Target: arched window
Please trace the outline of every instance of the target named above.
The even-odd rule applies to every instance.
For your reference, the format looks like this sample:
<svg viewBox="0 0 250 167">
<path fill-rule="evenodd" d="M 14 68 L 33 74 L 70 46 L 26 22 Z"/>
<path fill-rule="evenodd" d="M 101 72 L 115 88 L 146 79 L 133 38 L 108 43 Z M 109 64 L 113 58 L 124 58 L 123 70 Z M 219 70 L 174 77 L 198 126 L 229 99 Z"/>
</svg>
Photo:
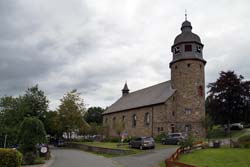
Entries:
<svg viewBox="0 0 250 167">
<path fill-rule="evenodd" d="M 122 121 L 125 121 L 125 115 L 122 116 Z"/>
<path fill-rule="evenodd" d="M 133 114 L 132 119 L 132 127 L 136 127 L 136 120 L 137 122 L 136 114 Z"/>
<path fill-rule="evenodd" d="M 173 124 L 171 124 L 171 133 L 174 133 L 175 131 L 175 125 Z"/>
<path fill-rule="evenodd" d="M 191 125 L 190 124 L 186 124 L 188 125 L 185 125 L 185 132 L 186 134 L 190 133 L 191 129 Z"/>
<path fill-rule="evenodd" d="M 113 127 L 115 127 L 116 121 L 116 117 L 113 117 Z"/>
<path fill-rule="evenodd" d="M 149 125 L 150 123 L 150 115 L 147 111 L 147 113 L 145 113 L 144 120 L 145 125 Z"/>
<path fill-rule="evenodd" d="M 203 95 L 203 86 L 200 85 L 198 88 L 198 95 L 202 97 Z"/>
</svg>

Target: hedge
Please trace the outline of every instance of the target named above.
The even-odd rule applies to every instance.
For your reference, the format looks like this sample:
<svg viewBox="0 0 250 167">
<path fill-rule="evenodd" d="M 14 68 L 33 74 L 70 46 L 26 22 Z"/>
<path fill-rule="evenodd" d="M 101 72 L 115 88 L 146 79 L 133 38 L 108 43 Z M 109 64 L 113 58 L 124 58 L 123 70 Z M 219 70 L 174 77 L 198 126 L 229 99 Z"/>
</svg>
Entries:
<svg viewBox="0 0 250 167">
<path fill-rule="evenodd" d="M 8 149 L 0 148 L 0 167 L 21 167 L 22 159 L 22 155 L 19 151 L 12 149 Z"/>
<path fill-rule="evenodd" d="M 241 137 L 238 139 L 239 144 L 246 148 L 250 148 L 250 135 L 245 135 Z"/>
</svg>

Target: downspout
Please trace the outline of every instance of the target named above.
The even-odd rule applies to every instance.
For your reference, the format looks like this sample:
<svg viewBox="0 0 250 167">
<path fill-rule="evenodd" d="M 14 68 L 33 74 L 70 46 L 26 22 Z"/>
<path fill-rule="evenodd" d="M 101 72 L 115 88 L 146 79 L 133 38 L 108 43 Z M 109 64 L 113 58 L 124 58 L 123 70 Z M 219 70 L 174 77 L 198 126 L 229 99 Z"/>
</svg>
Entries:
<svg viewBox="0 0 250 167">
<path fill-rule="evenodd" d="M 154 125 L 153 127 L 154 119 L 154 110 L 152 106 L 152 120 L 151 131 L 152 129 L 151 135 L 153 138 L 153 131 Z"/>
</svg>

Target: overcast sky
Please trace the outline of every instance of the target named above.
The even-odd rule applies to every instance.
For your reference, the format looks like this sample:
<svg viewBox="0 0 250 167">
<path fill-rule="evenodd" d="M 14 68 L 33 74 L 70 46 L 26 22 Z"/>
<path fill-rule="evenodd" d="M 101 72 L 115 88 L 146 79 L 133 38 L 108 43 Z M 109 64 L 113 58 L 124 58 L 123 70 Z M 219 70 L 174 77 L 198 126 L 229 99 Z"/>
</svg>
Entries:
<svg viewBox="0 0 250 167">
<path fill-rule="evenodd" d="M 206 84 L 215 81 L 220 71 L 232 70 L 250 80 L 250 0 L 218 0 L 214 1 L 200 0 L 171 1 L 163 0 L 0 0 L 0 96 L 9 95 L 16 96 L 24 93 L 27 88 L 37 84 L 43 90 L 50 100 L 50 109 L 56 109 L 60 98 L 68 91 L 75 89 L 81 92 L 87 106 L 100 106 L 105 107 L 110 105 L 121 96 L 121 90 L 126 80 L 131 92 L 170 79 L 169 63 L 172 59 L 171 48 L 174 39 L 180 32 L 181 24 L 184 20 L 184 10 L 188 10 L 188 19 L 192 24 L 194 33 L 198 34 L 205 45 L 203 55 L 207 61 L 206 70 Z"/>
</svg>

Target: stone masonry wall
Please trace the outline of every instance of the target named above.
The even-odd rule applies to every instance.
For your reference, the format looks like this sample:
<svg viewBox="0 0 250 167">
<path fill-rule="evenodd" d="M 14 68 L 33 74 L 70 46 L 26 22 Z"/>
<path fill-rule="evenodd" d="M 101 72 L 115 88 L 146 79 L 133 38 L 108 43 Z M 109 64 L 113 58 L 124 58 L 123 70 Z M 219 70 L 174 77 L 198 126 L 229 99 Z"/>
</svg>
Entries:
<svg viewBox="0 0 250 167">
<path fill-rule="evenodd" d="M 104 125 L 109 125 L 109 135 L 112 136 L 117 136 L 119 135 L 115 132 L 115 128 L 114 117 L 116 122 L 123 122 L 123 117 L 125 116 L 124 122 L 125 126 L 124 132 L 128 132 L 128 136 L 156 136 L 164 132 L 168 132 L 167 133 L 171 131 L 171 124 L 174 122 L 172 112 L 173 105 L 172 100 L 173 102 L 173 97 L 170 97 L 165 104 L 160 104 L 146 107 L 119 112 L 108 114 L 103 116 L 103 121 Z M 145 119 L 145 114 L 149 112 L 150 123 L 146 126 Z M 132 126 L 132 118 L 135 113 L 137 119 L 136 123 L 135 127 Z"/>
<path fill-rule="evenodd" d="M 205 90 L 204 65 L 201 61 L 193 60 L 186 60 L 180 61 L 172 64 L 171 69 L 171 83 L 173 88 L 177 90 L 175 96 L 175 102 L 176 120 L 175 118 L 176 124 L 176 131 L 187 131 L 189 125 L 193 135 L 197 137 L 204 137 L 205 131 L 202 125 L 202 120 L 205 116 Z"/>
</svg>

